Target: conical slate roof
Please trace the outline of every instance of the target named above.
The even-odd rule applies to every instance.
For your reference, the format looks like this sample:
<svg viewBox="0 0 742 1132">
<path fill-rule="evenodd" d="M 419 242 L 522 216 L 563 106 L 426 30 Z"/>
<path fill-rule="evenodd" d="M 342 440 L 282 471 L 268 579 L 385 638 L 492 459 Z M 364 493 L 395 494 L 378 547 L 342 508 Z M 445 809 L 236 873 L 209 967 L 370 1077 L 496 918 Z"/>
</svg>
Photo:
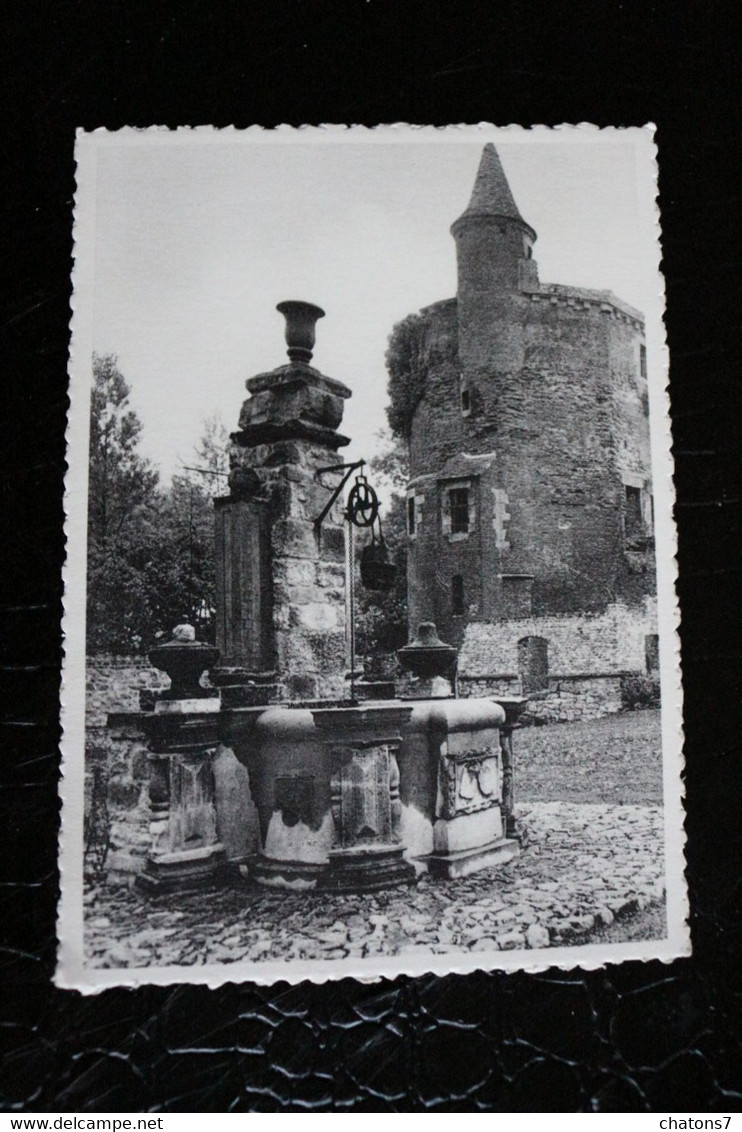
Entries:
<svg viewBox="0 0 742 1132">
<path fill-rule="evenodd" d="M 484 148 L 473 190 L 467 209 L 455 223 L 456 227 L 465 219 L 477 217 L 494 217 L 505 218 L 515 221 L 529 232 L 535 240 L 536 234 L 522 218 L 514 199 L 494 143 L 488 143 Z"/>
</svg>

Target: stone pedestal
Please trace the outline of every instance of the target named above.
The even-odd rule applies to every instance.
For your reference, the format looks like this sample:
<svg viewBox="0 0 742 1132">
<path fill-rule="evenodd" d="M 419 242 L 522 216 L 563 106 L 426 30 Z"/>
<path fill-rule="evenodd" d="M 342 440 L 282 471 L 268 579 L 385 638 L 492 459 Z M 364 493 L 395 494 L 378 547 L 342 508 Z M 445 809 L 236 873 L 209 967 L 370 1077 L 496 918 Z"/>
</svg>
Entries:
<svg viewBox="0 0 742 1132">
<path fill-rule="evenodd" d="M 518 851 L 517 843 L 507 838 L 501 811 L 502 788 L 497 747 L 483 747 L 463 752 L 449 749 L 440 755 L 437 818 L 434 828 L 434 851 L 427 860 L 431 875 L 452 878 L 466 875 L 515 856 Z"/>
<path fill-rule="evenodd" d="M 216 879 L 226 859 L 223 848 L 218 840 L 212 760 L 217 743 L 218 700 L 198 700 L 198 714 L 181 709 L 190 705 L 171 700 L 156 704 L 154 714 L 146 720 L 150 746 L 150 825 L 151 847 L 146 859 L 144 871 L 137 879 L 138 885 L 151 893 L 182 891 L 200 887 Z"/>
<path fill-rule="evenodd" d="M 394 687 L 397 698 L 407 701 L 453 698 L 453 686 L 451 680 L 443 676 L 419 677 L 409 673 L 402 673 L 395 682 Z"/>
<path fill-rule="evenodd" d="M 335 844 L 329 854 L 329 864 L 316 886 L 329 891 L 366 891 L 415 882 L 415 868 L 404 859 L 400 835 L 401 806 L 399 794 L 400 775 L 397 759 L 401 742 L 401 727 L 409 720 L 411 708 L 389 703 L 348 708 L 312 711 L 315 724 L 331 756 L 332 773 L 330 785 Z"/>
<path fill-rule="evenodd" d="M 434 799 L 431 795 L 432 850 L 423 858 L 431 875 L 446 878 L 460 877 L 513 857 L 519 852 L 519 843 L 507 834 L 504 806 L 504 786 L 501 760 L 500 729 L 507 721 L 504 710 L 491 701 L 468 699 L 430 702 L 415 709 L 412 732 L 405 738 L 405 746 L 414 752 L 413 734 L 423 730 L 427 738 L 428 766 L 433 777 Z M 405 764 L 402 770 L 406 778 L 413 768 Z"/>
</svg>

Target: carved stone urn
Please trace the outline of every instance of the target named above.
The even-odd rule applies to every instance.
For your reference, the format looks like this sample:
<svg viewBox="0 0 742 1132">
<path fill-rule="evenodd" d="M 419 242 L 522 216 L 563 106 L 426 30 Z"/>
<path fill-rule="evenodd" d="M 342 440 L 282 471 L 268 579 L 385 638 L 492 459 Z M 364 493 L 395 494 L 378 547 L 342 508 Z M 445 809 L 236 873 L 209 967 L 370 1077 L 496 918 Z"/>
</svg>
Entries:
<svg viewBox="0 0 742 1132">
<path fill-rule="evenodd" d="M 440 640 L 434 622 L 422 622 L 418 627 L 417 634 L 413 641 L 396 652 L 401 666 L 408 675 L 399 682 L 398 693 L 401 699 L 449 696 L 453 694 L 457 664 L 458 650 Z"/>
<path fill-rule="evenodd" d="M 276 308 L 286 319 L 285 338 L 288 348 L 288 355 L 291 360 L 307 363 L 311 361 L 315 339 L 316 321 L 325 316 L 325 312 L 319 307 L 307 301 L 282 301 Z"/>
<path fill-rule="evenodd" d="M 432 622 L 422 622 L 418 627 L 417 634 L 413 641 L 396 652 L 402 668 L 421 678 L 432 678 L 436 676 L 447 676 L 455 666 L 458 653 L 456 648 L 442 642 L 438 636 L 436 625 Z"/>
<path fill-rule="evenodd" d="M 195 628 L 185 623 L 175 627 L 170 641 L 152 648 L 148 654 L 149 659 L 154 667 L 166 673 L 171 678 L 171 689 L 161 696 L 171 700 L 206 698 L 216 695 L 213 691 L 202 687 L 199 682 L 203 672 L 215 664 L 219 656 L 219 649 L 195 640 Z"/>
</svg>

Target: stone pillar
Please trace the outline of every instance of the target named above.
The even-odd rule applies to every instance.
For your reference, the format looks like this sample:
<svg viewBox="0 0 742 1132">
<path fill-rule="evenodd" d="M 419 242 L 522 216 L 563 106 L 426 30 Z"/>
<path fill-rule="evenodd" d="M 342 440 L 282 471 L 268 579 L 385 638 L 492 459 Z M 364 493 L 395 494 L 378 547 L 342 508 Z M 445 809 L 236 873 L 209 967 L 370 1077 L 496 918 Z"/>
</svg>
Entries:
<svg viewBox="0 0 742 1132">
<path fill-rule="evenodd" d="M 311 352 L 304 341 L 297 347 L 291 319 L 297 311 L 311 321 L 323 313 L 309 304 L 280 304 L 287 321 L 290 363 L 246 381 L 251 396 L 245 401 L 230 451 L 229 495 L 217 502 L 217 642 L 223 661 L 211 676 L 221 688 L 224 707 L 344 697 L 346 658 L 344 535 L 341 501 L 334 506 L 318 532 L 315 522 L 340 478 L 335 474 L 318 475 L 321 468 L 341 462 L 336 452 L 349 441 L 337 431 L 350 389 L 308 365 Z"/>
<path fill-rule="evenodd" d="M 150 743 L 150 824 L 151 846 L 143 871 L 136 882 L 146 890 L 154 893 L 195 888 L 216 878 L 225 861 L 224 849 L 218 839 L 212 761 L 217 742 L 218 700 L 203 700 L 214 707 L 202 713 L 176 712 L 177 701 L 169 701 L 165 712 L 156 710 L 146 721 Z"/>
</svg>

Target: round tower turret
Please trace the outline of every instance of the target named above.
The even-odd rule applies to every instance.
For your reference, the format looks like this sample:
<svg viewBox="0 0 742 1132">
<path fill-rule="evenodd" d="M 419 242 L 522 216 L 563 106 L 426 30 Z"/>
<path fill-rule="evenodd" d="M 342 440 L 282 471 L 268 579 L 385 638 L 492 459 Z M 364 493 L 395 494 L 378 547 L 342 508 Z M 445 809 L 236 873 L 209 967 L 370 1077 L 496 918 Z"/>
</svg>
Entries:
<svg viewBox="0 0 742 1132">
<path fill-rule="evenodd" d="M 522 264 L 530 260 L 536 233 L 522 218 L 513 197 L 498 154 L 493 144 L 489 143 L 484 148 L 471 198 L 465 211 L 450 227 L 457 246 L 459 301 L 470 293 L 514 291 L 520 287 L 523 276 Z"/>
</svg>

